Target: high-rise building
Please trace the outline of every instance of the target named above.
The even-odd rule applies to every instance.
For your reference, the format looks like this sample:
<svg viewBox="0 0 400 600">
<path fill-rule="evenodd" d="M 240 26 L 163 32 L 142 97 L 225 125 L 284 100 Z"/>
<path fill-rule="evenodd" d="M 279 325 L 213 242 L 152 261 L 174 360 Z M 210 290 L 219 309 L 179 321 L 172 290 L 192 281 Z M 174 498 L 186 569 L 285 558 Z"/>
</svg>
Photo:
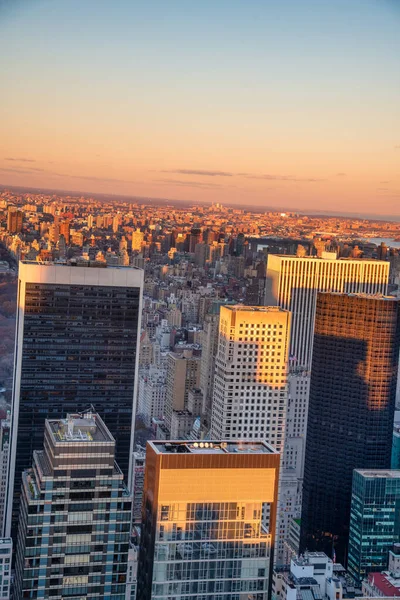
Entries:
<svg viewBox="0 0 400 600">
<path fill-rule="evenodd" d="M 264 439 L 279 451 L 283 450 L 288 393 L 287 372 L 288 353 L 290 329 L 290 312 L 276 307 L 256 307 L 236 305 L 221 307 L 220 314 L 218 348 L 216 360 L 212 410 L 211 435 L 214 439 Z"/>
<path fill-rule="evenodd" d="M 144 235 L 142 231 L 138 228 L 132 233 L 132 251 L 139 252 L 142 250 L 142 246 L 144 238 Z"/>
<path fill-rule="evenodd" d="M 22 231 L 23 219 L 23 212 L 19 210 L 14 206 L 9 206 L 7 214 L 7 229 L 9 233 L 13 234 L 18 233 Z"/>
<path fill-rule="evenodd" d="M 389 552 L 395 543 L 400 542 L 400 470 L 355 470 L 353 477 L 348 558 L 348 570 L 358 588 L 370 572 L 380 572 L 388 568 Z"/>
<path fill-rule="evenodd" d="M 0 538 L 0 598 L 3 600 L 10 600 L 11 582 L 11 571 L 12 549 L 12 542 L 11 538 Z M 16 597 L 14 594 L 14 598 Z"/>
<path fill-rule="evenodd" d="M 179 426 L 180 422 L 184 421 L 183 428 L 189 432 L 197 415 L 184 419 L 184 415 L 188 409 L 188 395 L 190 390 L 199 386 L 200 370 L 200 356 L 194 356 L 192 350 L 189 349 L 180 354 L 173 352 L 168 353 L 167 366 L 166 397 L 165 400 L 165 425 L 170 434 L 171 439 L 180 439 L 182 435 L 181 427 Z"/>
<path fill-rule="evenodd" d="M 134 400 L 136 396 L 138 358 L 143 272 L 137 269 L 81 266 L 69 264 L 38 263 L 20 262 L 19 269 L 18 305 L 12 405 L 12 437 L 8 484 L 6 536 L 9 533 L 12 503 L 14 498 L 13 514 L 14 528 L 18 518 L 18 502 L 22 471 L 31 466 L 33 450 L 42 446 L 45 418 L 61 418 L 70 412 L 83 411 L 92 406 L 104 419 L 116 441 L 116 458 L 127 480 L 130 472 L 129 465 L 133 450 L 133 422 L 135 413 Z"/>
<path fill-rule="evenodd" d="M 131 521 L 131 497 L 123 479 L 123 474 L 115 460 L 115 440 L 97 413 L 69 414 L 66 419 L 46 420 L 43 451 L 34 451 L 32 468 L 23 472 L 21 503 L 15 571 L 15 598 L 108 598 L 112 600 L 125 600 L 127 566 Z"/>
<path fill-rule="evenodd" d="M 195 253 L 195 251 L 196 245 L 202 241 L 202 231 L 200 227 L 193 226 L 190 232 L 189 241 L 189 252 L 194 253 Z"/>
<path fill-rule="evenodd" d="M 60 236 L 63 235 L 65 239 L 65 243 L 68 245 L 70 242 L 70 222 L 67 220 L 61 222 L 59 226 L 59 230 Z"/>
<path fill-rule="evenodd" d="M 321 258 L 305 256 L 305 257 L 272 255 L 268 255 L 265 305 L 278 305 L 292 312 L 290 355 L 293 366 L 309 369 L 311 361 L 315 311 L 315 299 L 318 291 L 324 291 L 350 293 L 386 294 L 389 277 L 389 262 L 359 259 L 337 259 L 335 253 L 323 252 Z"/>
<path fill-rule="evenodd" d="M 391 462 L 391 469 L 400 469 L 400 411 L 396 411 L 395 414 L 393 433 L 392 457 Z"/>
<path fill-rule="evenodd" d="M 7 480 L 9 455 L 10 441 L 10 421 L 8 418 L 0 421 L 0 538 L 4 528 L 4 510 L 6 502 Z"/>
<path fill-rule="evenodd" d="M 361 294 L 319 293 L 317 297 L 313 359 L 312 363 L 303 491 L 301 550 L 321 550 L 332 556 L 334 545 L 339 562 L 345 561 L 349 529 L 352 476 L 354 469 L 390 469 L 393 424 L 400 343 L 400 302 L 393 297 L 371 296 Z"/>
<path fill-rule="evenodd" d="M 140 525 L 141 523 L 143 491 L 144 487 L 144 479 L 146 455 L 145 448 L 137 446 L 133 454 L 132 469 L 133 471 L 131 481 L 132 479 L 132 525 Z"/>
<path fill-rule="evenodd" d="M 184 600 L 239 600 L 243 599 L 267 600 L 273 556 L 280 456 L 272 447 L 263 442 L 163 442 L 157 441 L 147 443 L 147 449 L 141 544 L 139 558 L 137 600 Z M 268 522 L 263 522 L 262 514 L 269 514 Z"/>
<path fill-rule="evenodd" d="M 211 417 L 215 367 L 215 361 L 217 353 L 218 341 L 219 319 L 221 305 L 227 303 L 222 301 L 213 301 L 210 306 L 208 311 L 205 315 L 204 319 L 202 335 L 202 348 L 200 372 L 200 388 L 203 396 L 202 417 L 203 424 L 205 432 L 209 430 L 211 425 Z"/>
</svg>

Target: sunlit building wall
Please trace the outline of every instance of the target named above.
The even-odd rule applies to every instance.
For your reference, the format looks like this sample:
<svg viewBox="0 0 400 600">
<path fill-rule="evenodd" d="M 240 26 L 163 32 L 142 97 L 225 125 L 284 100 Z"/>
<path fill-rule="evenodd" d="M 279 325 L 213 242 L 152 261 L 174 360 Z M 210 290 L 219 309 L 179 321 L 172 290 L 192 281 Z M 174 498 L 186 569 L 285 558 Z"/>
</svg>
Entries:
<svg viewBox="0 0 400 600">
<path fill-rule="evenodd" d="M 324 551 L 331 556 L 335 546 L 338 562 L 345 562 L 348 539 L 353 469 L 389 469 L 391 464 L 392 437 L 400 342 L 400 303 L 395 298 L 360 294 L 319 293 L 317 299 L 313 359 L 312 363 L 303 493 L 301 549 Z"/>
<path fill-rule="evenodd" d="M 139 557 L 137 600 L 168 600 L 172 598 L 190 600 L 268 600 L 270 584 L 275 532 L 280 457 L 272 447 L 263 442 L 156 442 L 147 443 L 147 450 L 142 523 L 142 533 Z M 266 512 L 269 516 L 268 523 L 264 524 L 262 516 Z"/>
<path fill-rule="evenodd" d="M 313 341 L 316 293 L 322 291 L 353 293 L 386 294 L 389 277 L 390 262 L 371 260 L 357 259 L 337 259 L 335 253 L 322 252 L 322 258 L 273 255 L 268 255 L 265 305 L 276 305 L 292 312 L 292 319 L 290 353 L 291 363 L 296 367 L 310 369 Z"/>
<path fill-rule="evenodd" d="M 279 451 L 283 450 L 284 443 L 288 388 L 287 374 L 290 327 L 290 313 L 278 307 L 255 307 L 236 305 L 221 307 L 220 315 L 218 347 L 216 361 L 212 409 L 211 436 L 216 439 L 262 439 L 269 443 Z"/>
</svg>

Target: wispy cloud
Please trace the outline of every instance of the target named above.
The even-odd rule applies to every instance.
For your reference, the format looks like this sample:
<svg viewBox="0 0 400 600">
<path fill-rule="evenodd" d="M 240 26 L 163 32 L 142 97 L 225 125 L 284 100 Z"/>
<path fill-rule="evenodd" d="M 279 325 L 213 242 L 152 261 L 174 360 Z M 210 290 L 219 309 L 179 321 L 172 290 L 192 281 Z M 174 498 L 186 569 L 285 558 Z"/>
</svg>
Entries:
<svg viewBox="0 0 400 600">
<path fill-rule="evenodd" d="M 174 170 L 164 170 L 159 172 L 166 173 L 172 173 L 186 175 L 192 175 L 212 177 L 231 177 L 235 175 L 229 172 L 214 170 L 208 170 L 186 169 L 176 169 Z"/>
<path fill-rule="evenodd" d="M 300 177 L 289 175 L 263 174 L 256 174 L 237 172 L 231 172 L 215 170 L 191 169 L 174 169 L 172 170 L 162 170 L 161 173 L 172 173 L 180 175 L 194 175 L 208 177 L 243 177 L 247 179 L 252 179 L 272 181 L 295 182 L 310 183 L 314 182 L 325 181 L 324 179 L 309 177 Z M 186 185 L 185 184 L 182 180 L 182 185 Z M 343 176 L 346 174 L 338 174 Z"/>
<path fill-rule="evenodd" d="M 257 175 L 245 173 L 238 173 L 238 177 L 239 175 L 248 179 L 252 179 L 272 181 L 293 182 L 311 183 L 325 181 L 324 179 L 311 177 L 306 177 L 306 178 L 288 175 L 284 175 L 266 174 Z"/>
<path fill-rule="evenodd" d="M 395 145 L 394 148 L 396 149 L 400 149 L 400 145 Z"/>
<path fill-rule="evenodd" d="M 213 188 L 220 187 L 220 184 L 202 182 L 190 180 L 182 181 L 183 180 L 170 179 L 167 178 L 163 179 L 158 179 L 157 182 L 164 184 L 171 184 L 175 185 L 188 187 L 207 188 Z"/>
<path fill-rule="evenodd" d="M 342 172 L 338 172 L 337 174 L 336 172 L 336 177 L 345 177 L 346 175 L 346 173 Z"/>
<path fill-rule="evenodd" d="M 36 160 L 27 158 L 15 157 L 7 157 L 3 160 L 17 162 L 27 162 L 29 163 L 36 162 Z"/>
</svg>

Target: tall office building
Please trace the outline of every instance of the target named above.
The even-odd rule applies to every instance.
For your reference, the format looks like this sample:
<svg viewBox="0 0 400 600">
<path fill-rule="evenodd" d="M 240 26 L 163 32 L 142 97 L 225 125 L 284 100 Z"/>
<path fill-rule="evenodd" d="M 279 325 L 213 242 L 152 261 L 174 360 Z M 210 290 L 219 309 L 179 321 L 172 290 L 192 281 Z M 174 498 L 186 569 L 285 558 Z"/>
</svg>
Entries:
<svg viewBox="0 0 400 600">
<path fill-rule="evenodd" d="M 198 388 L 200 375 L 200 356 L 194 356 L 192 350 L 188 349 L 181 354 L 169 352 L 167 362 L 167 374 L 165 408 L 165 425 L 169 433 L 170 439 L 180 439 L 186 435 L 191 430 L 194 420 L 197 415 L 192 416 L 188 414 L 188 401 L 189 391 L 194 388 Z"/>
<path fill-rule="evenodd" d="M 391 467 L 392 434 L 400 343 L 400 303 L 396 298 L 358 294 L 320 293 L 317 298 L 313 357 L 311 377 L 303 491 L 301 549 L 321 550 L 332 556 L 334 545 L 339 562 L 345 562 L 348 533 L 353 469 L 386 469 Z"/>
<path fill-rule="evenodd" d="M 45 418 L 61 418 L 70 412 L 83 411 L 92 405 L 105 421 L 116 441 L 116 458 L 127 480 L 130 472 L 129 465 L 133 450 L 134 399 L 136 395 L 141 306 L 143 272 L 132 268 L 116 268 L 92 266 L 75 266 L 62 264 L 21 262 L 19 268 L 18 307 L 12 407 L 12 437 L 9 473 L 6 535 L 9 534 L 11 514 L 13 509 L 14 531 L 18 516 L 18 502 L 22 471 L 31 466 L 33 450 L 42 447 Z"/>
<path fill-rule="evenodd" d="M 370 572 L 380 572 L 388 568 L 389 552 L 392 548 L 394 543 L 400 542 L 400 470 L 354 470 L 353 480 L 349 540 L 348 563 L 348 571 L 358 587 Z"/>
<path fill-rule="evenodd" d="M 137 600 L 239 600 L 244 599 L 267 600 L 272 568 L 280 456 L 272 447 L 263 442 L 156 442 L 147 443 L 147 449 L 141 545 L 139 555 Z M 263 524 L 262 513 L 269 515 L 268 524 Z"/>
<path fill-rule="evenodd" d="M 0 596 L 1 600 L 9 600 L 11 596 L 10 597 L 11 585 L 11 571 L 12 549 L 13 547 L 11 538 L 0 538 Z"/>
<path fill-rule="evenodd" d="M 131 497 L 123 481 L 123 474 L 115 460 L 115 440 L 98 414 L 86 413 L 78 415 L 68 415 L 66 419 L 46 420 L 43 451 L 34 451 L 33 467 L 23 473 L 21 507 L 16 555 L 15 598 L 52 598 L 56 599 L 77 598 L 107 598 L 111 600 L 125 600 L 127 566 L 131 520 Z"/>
<path fill-rule="evenodd" d="M 292 318 L 290 352 L 291 361 L 294 366 L 309 369 L 311 361 L 315 311 L 315 299 L 318 291 L 324 291 L 350 293 L 386 294 L 389 276 L 389 263 L 382 261 L 357 259 L 337 259 L 335 253 L 322 252 L 322 258 L 312 257 L 307 257 L 268 255 L 265 304 L 278 306 L 292 312 Z"/>
<path fill-rule="evenodd" d="M 132 468 L 133 472 L 131 480 L 132 480 L 132 525 L 140 525 L 141 523 L 142 506 L 144 483 L 144 479 L 146 455 L 145 447 L 137 446 L 133 455 L 133 461 Z"/>
<path fill-rule="evenodd" d="M 279 451 L 283 450 L 288 391 L 287 378 L 287 368 L 290 327 L 290 312 L 276 307 L 254 307 L 239 305 L 221 307 L 220 315 L 218 348 L 216 360 L 212 410 L 211 435 L 214 439 L 261 439 L 266 441 Z"/>
<path fill-rule="evenodd" d="M 0 421 L 0 538 L 4 529 L 4 510 L 6 502 L 7 481 L 8 467 L 10 443 L 10 421 L 8 418 Z"/>
<path fill-rule="evenodd" d="M 131 244 L 132 251 L 139 252 L 143 249 L 142 248 L 144 238 L 144 234 L 138 227 L 132 234 L 132 246 Z"/>
<path fill-rule="evenodd" d="M 12 234 L 18 233 L 22 231 L 23 219 L 23 212 L 19 210 L 14 206 L 9 206 L 7 214 L 7 230 Z"/>
</svg>

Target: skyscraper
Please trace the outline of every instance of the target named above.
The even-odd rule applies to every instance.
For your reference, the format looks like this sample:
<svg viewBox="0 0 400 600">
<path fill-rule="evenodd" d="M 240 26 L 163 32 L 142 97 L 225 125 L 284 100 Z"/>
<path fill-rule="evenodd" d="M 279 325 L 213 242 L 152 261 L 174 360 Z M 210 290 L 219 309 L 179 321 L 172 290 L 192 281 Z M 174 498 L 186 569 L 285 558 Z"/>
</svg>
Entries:
<svg viewBox="0 0 400 600">
<path fill-rule="evenodd" d="M 389 552 L 395 543 L 400 542 L 400 471 L 390 470 L 355 470 L 353 476 L 348 561 L 348 570 L 358 587 L 370 572 L 379 572 L 387 569 L 388 565 Z"/>
<path fill-rule="evenodd" d="M 62 264 L 21 262 L 19 268 L 18 306 L 12 408 L 12 440 L 8 490 L 7 520 L 8 532 L 10 525 L 14 478 L 14 525 L 18 517 L 18 500 L 22 471 L 31 466 L 33 450 L 42 447 L 45 418 L 61 418 L 70 412 L 83 411 L 92 406 L 103 417 L 116 441 L 116 458 L 127 480 L 130 472 L 129 465 L 132 456 L 134 405 L 136 395 L 138 356 L 137 348 L 140 329 L 141 299 L 143 272 L 134 268 L 84 267 Z"/>
<path fill-rule="evenodd" d="M 13 234 L 21 232 L 23 223 L 23 212 L 19 210 L 14 206 L 9 206 L 7 214 L 7 230 Z"/>
<path fill-rule="evenodd" d="M 16 557 L 15 598 L 107 598 L 111 600 L 125 600 L 126 577 L 130 532 L 131 498 L 123 479 L 123 475 L 115 460 L 115 440 L 98 414 L 86 413 L 77 415 L 68 415 L 66 419 L 46 420 L 43 450 L 34 452 L 32 469 L 24 471 L 22 479 L 22 494 Z"/>
<path fill-rule="evenodd" d="M 0 421 L 0 538 L 4 530 L 4 510 L 6 502 L 7 479 L 10 443 L 10 421 L 8 418 Z"/>
<path fill-rule="evenodd" d="M 265 442 L 155 442 L 147 443 L 147 449 L 141 544 L 139 558 L 137 600 L 181 600 L 239 600 L 243 598 L 267 600 L 270 580 L 274 542 L 280 456 Z M 269 515 L 267 525 L 262 522 L 262 513 Z"/>
<path fill-rule="evenodd" d="M 191 430 L 194 420 L 197 415 L 192 416 L 187 414 L 188 408 L 188 396 L 191 389 L 198 387 L 200 376 L 200 356 L 194 356 L 192 350 L 189 349 L 180 354 L 173 352 L 168 353 L 167 366 L 166 399 L 165 397 L 165 425 L 169 433 L 170 439 L 181 439 Z"/>
<path fill-rule="evenodd" d="M 287 367 L 290 326 L 290 312 L 276 307 L 256 307 L 235 305 L 221 307 L 220 315 L 218 347 L 216 361 L 212 411 L 211 434 L 214 439 L 264 439 L 279 451 L 283 451 L 287 402 Z"/>
<path fill-rule="evenodd" d="M 141 251 L 144 238 L 144 235 L 142 231 L 138 228 L 132 233 L 132 246 L 131 244 L 132 251 L 139 252 Z"/>
<path fill-rule="evenodd" d="M 303 257 L 292 256 L 268 255 L 265 305 L 276 305 L 292 312 L 290 355 L 293 366 L 309 369 L 311 362 L 316 295 L 318 291 L 324 291 L 350 293 L 386 294 L 389 276 L 389 262 L 359 259 L 337 259 L 335 253 L 323 252 L 321 258 L 307 256 Z"/>
<path fill-rule="evenodd" d="M 303 493 L 301 549 L 322 550 L 331 555 L 335 544 L 338 561 L 344 562 L 348 538 L 353 469 L 390 469 L 395 396 L 400 344 L 400 302 L 393 297 L 373 296 L 358 294 L 320 293 L 317 297 L 313 359 L 312 363 Z"/>
</svg>

